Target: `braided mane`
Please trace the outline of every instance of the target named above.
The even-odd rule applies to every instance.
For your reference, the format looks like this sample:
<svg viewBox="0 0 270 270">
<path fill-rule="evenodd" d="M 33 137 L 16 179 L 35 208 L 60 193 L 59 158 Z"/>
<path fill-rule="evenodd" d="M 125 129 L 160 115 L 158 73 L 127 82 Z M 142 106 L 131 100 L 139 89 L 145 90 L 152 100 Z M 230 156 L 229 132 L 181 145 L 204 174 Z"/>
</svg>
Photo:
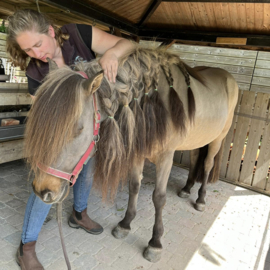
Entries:
<svg viewBox="0 0 270 270">
<path fill-rule="evenodd" d="M 129 168 L 146 157 L 151 155 L 156 146 L 162 147 L 166 138 L 168 117 L 170 116 L 176 130 L 185 133 L 185 124 L 188 118 L 192 123 L 195 113 L 195 102 L 190 86 L 189 72 L 192 72 L 190 68 L 181 62 L 178 56 L 168 53 L 163 50 L 154 50 L 137 47 L 135 50 L 121 59 L 115 84 L 111 84 L 104 78 L 97 93 L 102 104 L 102 108 L 108 116 L 101 124 L 99 145 L 96 157 L 95 176 L 95 184 L 102 190 L 103 198 L 107 196 L 108 189 L 113 197 L 120 181 L 126 179 Z M 90 78 L 102 69 L 96 60 L 87 63 L 80 63 L 76 65 L 74 70 L 63 68 L 50 72 L 45 81 L 38 90 L 36 99 L 29 114 L 26 132 L 25 152 L 32 169 L 36 173 L 41 173 L 35 165 L 39 163 L 50 165 L 57 160 L 59 154 L 66 144 L 72 140 L 74 136 L 73 132 L 82 111 L 83 97 L 82 93 L 84 79 L 75 71 L 84 71 Z M 182 71 L 188 88 L 188 117 L 183 108 L 183 104 L 173 86 L 173 80 L 170 68 L 173 64 Z M 168 82 L 169 99 L 169 112 L 165 107 L 163 102 L 158 91 L 165 89 L 159 89 L 158 84 L 161 71 L 163 72 Z M 53 123 L 47 119 L 54 119 Z"/>
</svg>

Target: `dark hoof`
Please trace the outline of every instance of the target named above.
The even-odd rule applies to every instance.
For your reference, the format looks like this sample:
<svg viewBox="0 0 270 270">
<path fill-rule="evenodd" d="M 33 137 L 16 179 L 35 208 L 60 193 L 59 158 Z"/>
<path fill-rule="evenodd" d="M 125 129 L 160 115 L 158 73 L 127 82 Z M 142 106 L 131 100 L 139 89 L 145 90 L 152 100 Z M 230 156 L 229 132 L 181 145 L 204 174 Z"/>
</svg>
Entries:
<svg viewBox="0 0 270 270">
<path fill-rule="evenodd" d="M 179 197 L 184 198 L 188 198 L 190 195 L 191 194 L 182 190 L 178 193 L 178 195 Z"/>
<path fill-rule="evenodd" d="M 161 259 L 162 249 L 160 248 L 156 248 L 149 246 L 145 249 L 145 250 L 143 254 L 144 258 L 149 261 L 153 263 L 157 262 Z"/>
<path fill-rule="evenodd" d="M 205 204 L 200 203 L 196 203 L 194 207 L 197 211 L 201 211 L 201 212 L 205 210 Z"/>
<path fill-rule="evenodd" d="M 127 237 L 129 233 L 130 230 L 126 229 L 123 228 L 118 225 L 112 230 L 112 234 L 115 238 L 119 239 L 123 239 Z"/>
</svg>

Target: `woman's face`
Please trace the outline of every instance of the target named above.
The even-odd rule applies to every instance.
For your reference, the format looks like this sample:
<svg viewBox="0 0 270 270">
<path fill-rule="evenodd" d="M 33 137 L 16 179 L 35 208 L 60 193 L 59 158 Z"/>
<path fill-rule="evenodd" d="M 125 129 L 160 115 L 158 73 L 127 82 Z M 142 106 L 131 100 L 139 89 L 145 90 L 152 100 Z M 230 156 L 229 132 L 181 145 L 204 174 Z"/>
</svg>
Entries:
<svg viewBox="0 0 270 270">
<path fill-rule="evenodd" d="M 56 55 L 57 50 L 57 43 L 54 37 L 55 37 L 55 33 L 53 27 L 50 26 L 49 29 L 48 34 L 41 34 L 35 31 L 26 31 L 21 33 L 17 36 L 16 40 L 21 49 L 32 58 L 35 58 L 40 60 L 44 62 L 47 62 L 46 58 L 49 57 L 50 59 L 54 59 Z"/>
</svg>

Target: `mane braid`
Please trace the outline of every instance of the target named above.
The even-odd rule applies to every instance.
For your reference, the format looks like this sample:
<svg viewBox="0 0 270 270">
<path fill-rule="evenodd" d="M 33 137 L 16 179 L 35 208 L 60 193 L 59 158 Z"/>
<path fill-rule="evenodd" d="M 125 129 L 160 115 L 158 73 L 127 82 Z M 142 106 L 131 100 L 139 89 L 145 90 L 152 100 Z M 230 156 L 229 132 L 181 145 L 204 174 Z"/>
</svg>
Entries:
<svg viewBox="0 0 270 270">
<path fill-rule="evenodd" d="M 171 114 L 172 121 L 176 129 L 182 133 L 184 133 L 186 129 L 185 125 L 186 119 L 186 115 L 184 109 L 183 103 L 179 97 L 177 93 L 173 87 L 173 79 L 171 74 L 170 67 L 164 66 L 162 66 L 164 73 L 170 88 L 169 91 L 170 115 Z"/>
</svg>

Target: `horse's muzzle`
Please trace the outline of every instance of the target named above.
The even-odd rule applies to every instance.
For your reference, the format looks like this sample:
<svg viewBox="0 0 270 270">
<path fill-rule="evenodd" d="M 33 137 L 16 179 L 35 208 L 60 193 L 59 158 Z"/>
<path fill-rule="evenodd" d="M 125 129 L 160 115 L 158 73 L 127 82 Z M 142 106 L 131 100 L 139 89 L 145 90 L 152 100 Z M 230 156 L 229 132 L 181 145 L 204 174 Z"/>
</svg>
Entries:
<svg viewBox="0 0 270 270">
<path fill-rule="evenodd" d="M 64 199 L 68 196 L 70 188 L 70 184 L 65 181 L 62 185 L 60 191 L 60 192 L 55 193 L 57 192 L 52 191 L 49 189 L 45 189 L 39 192 L 36 191 L 34 186 L 32 183 L 33 190 L 36 195 L 45 203 L 48 204 L 52 204 L 64 201 Z"/>
</svg>

